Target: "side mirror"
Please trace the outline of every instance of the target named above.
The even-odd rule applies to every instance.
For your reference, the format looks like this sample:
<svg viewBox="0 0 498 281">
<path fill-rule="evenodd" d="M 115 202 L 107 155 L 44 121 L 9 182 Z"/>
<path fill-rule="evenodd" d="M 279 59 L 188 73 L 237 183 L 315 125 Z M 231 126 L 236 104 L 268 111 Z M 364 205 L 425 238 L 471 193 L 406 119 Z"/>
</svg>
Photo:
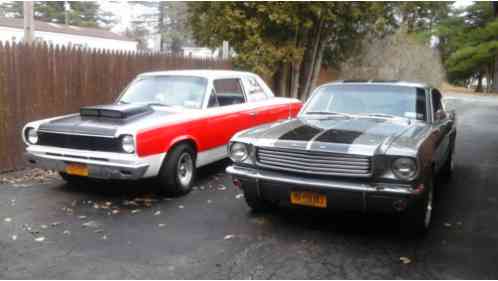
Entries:
<svg viewBox="0 0 498 281">
<path fill-rule="evenodd" d="M 447 116 L 446 112 L 443 110 L 441 109 L 435 112 L 435 114 L 434 119 L 437 120 L 442 120 L 446 118 Z"/>
</svg>

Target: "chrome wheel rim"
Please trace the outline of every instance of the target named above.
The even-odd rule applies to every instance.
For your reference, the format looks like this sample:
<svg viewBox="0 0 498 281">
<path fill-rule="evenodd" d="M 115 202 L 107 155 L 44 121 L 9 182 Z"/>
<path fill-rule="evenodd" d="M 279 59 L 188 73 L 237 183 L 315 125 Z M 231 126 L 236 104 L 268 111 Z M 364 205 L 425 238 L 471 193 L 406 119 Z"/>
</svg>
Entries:
<svg viewBox="0 0 498 281">
<path fill-rule="evenodd" d="M 178 161 L 177 168 L 177 176 L 179 181 L 182 186 L 188 186 L 192 179 L 194 166 L 193 168 L 193 161 L 192 156 L 188 153 L 184 152 L 186 153 L 181 154 Z"/>
<path fill-rule="evenodd" d="M 428 195 L 426 207 L 425 212 L 424 224 L 426 228 L 428 227 L 431 221 L 432 212 L 433 200 L 433 191 L 434 190 L 430 189 Z"/>
</svg>

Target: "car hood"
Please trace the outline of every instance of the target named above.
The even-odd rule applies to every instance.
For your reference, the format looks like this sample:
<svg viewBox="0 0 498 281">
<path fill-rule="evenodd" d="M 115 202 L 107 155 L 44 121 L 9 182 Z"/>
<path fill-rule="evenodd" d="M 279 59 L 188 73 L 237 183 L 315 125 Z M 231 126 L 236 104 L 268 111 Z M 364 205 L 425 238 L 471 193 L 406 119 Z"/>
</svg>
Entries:
<svg viewBox="0 0 498 281">
<path fill-rule="evenodd" d="M 41 124 L 38 129 L 45 132 L 52 132 L 72 134 L 80 134 L 100 136 L 115 136 L 119 128 L 135 126 L 139 123 L 155 120 L 164 120 L 164 117 L 178 113 L 173 111 L 155 110 L 151 107 L 147 106 L 133 106 L 125 104 L 113 104 L 111 105 L 103 105 L 88 107 L 82 107 L 79 114 L 74 114 L 53 119 Z"/>
<path fill-rule="evenodd" d="M 364 155 L 373 155 L 386 151 L 392 143 L 396 142 L 400 143 L 415 142 L 418 137 L 424 130 L 424 126 L 417 122 L 408 121 L 403 119 L 392 119 L 361 117 L 328 117 L 326 118 L 298 118 L 258 128 L 243 133 L 238 137 L 245 138 L 250 138 L 256 146 L 265 146 L 281 148 L 305 150 L 324 151 L 336 153 L 346 153 Z"/>
</svg>

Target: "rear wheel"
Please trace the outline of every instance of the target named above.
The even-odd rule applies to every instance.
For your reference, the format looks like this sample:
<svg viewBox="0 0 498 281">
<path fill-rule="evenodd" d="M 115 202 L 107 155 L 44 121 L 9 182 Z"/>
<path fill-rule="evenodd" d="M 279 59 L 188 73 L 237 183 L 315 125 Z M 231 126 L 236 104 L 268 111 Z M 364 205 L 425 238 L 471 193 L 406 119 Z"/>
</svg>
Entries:
<svg viewBox="0 0 498 281">
<path fill-rule="evenodd" d="M 195 168 L 196 155 L 194 149 L 188 144 L 184 143 L 178 145 L 171 149 L 162 165 L 158 178 L 161 192 L 167 195 L 174 196 L 178 196 L 186 194 L 190 192 L 196 176 L 196 166 Z"/>
<path fill-rule="evenodd" d="M 426 184 L 427 191 L 425 193 L 422 199 L 409 209 L 402 215 L 401 220 L 402 231 L 409 235 L 424 235 L 428 230 L 430 226 L 432 218 L 433 203 L 434 195 L 433 179 L 431 177 Z"/>
</svg>

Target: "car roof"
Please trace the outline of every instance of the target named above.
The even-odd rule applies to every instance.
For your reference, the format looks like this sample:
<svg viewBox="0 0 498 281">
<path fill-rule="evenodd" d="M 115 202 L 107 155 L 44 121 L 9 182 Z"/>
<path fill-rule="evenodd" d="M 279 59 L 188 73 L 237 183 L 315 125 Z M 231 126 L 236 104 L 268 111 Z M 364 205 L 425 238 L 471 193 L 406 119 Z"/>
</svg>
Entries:
<svg viewBox="0 0 498 281">
<path fill-rule="evenodd" d="M 199 69 L 193 70 L 175 70 L 161 71 L 147 72 L 138 75 L 141 76 L 162 76 L 171 75 L 176 76 L 174 75 L 181 76 L 193 76 L 206 78 L 211 79 L 221 78 L 226 77 L 231 77 L 235 76 L 236 77 L 240 76 L 249 75 L 254 76 L 255 74 L 253 73 L 240 71 L 226 70 Z"/>
<path fill-rule="evenodd" d="M 407 81 L 395 80 L 339 80 L 341 81 L 336 81 L 325 84 L 323 85 L 374 85 L 395 86 L 414 87 L 419 88 L 432 88 L 429 84 L 418 82 Z"/>
</svg>

